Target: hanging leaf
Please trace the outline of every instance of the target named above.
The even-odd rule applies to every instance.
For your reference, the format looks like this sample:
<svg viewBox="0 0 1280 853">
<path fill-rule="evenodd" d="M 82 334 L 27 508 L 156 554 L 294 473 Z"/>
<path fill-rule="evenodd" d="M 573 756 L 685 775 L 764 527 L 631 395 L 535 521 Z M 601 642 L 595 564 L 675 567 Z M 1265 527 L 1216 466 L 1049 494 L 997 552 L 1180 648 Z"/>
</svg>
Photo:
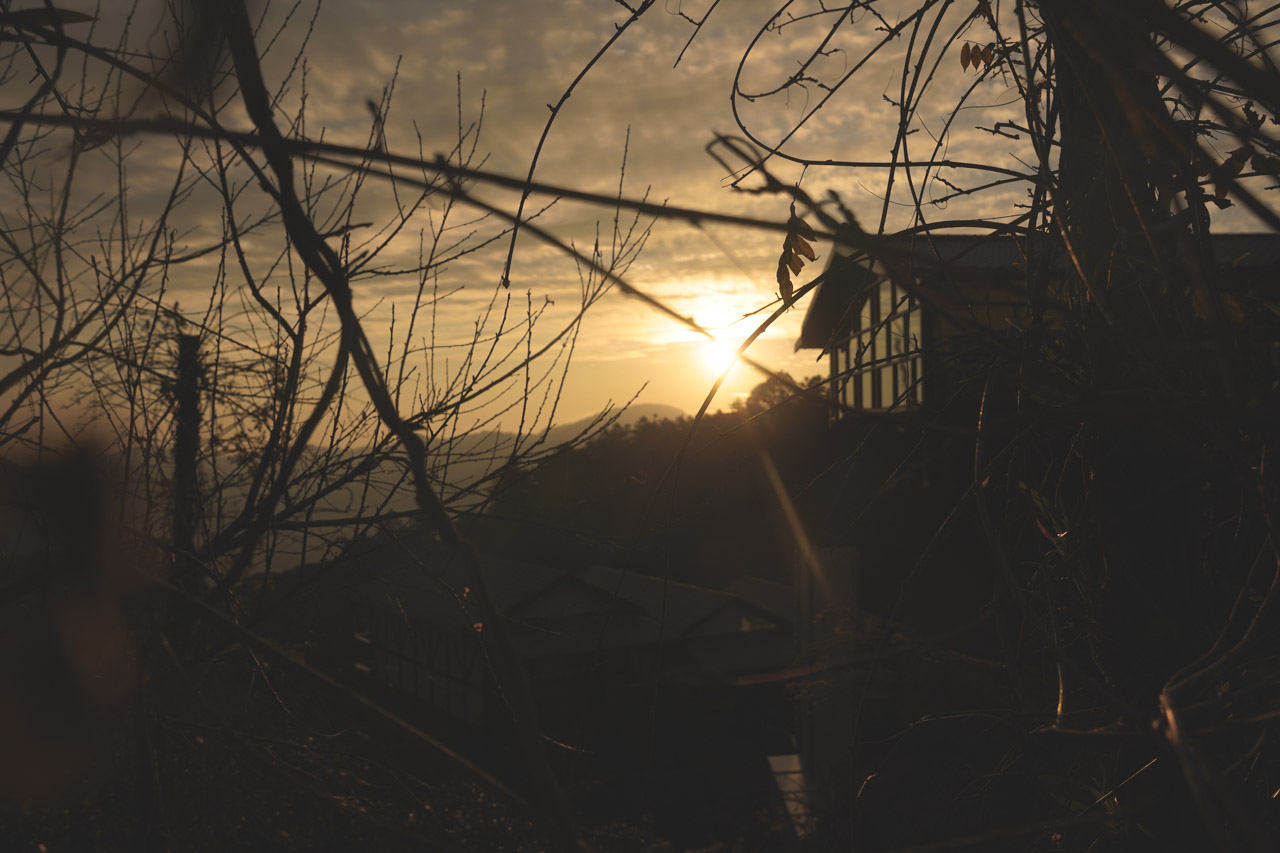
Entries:
<svg viewBox="0 0 1280 853">
<path fill-rule="evenodd" d="M 791 276 L 800 274 L 806 261 L 816 261 L 817 257 L 809 241 L 817 238 L 816 234 L 808 223 L 795 214 L 795 206 L 793 201 L 782 251 L 779 257 L 777 275 L 780 295 L 786 300 L 791 299 L 794 292 Z"/>
<path fill-rule="evenodd" d="M 970 45 L 967 43 L 962 46 L 960 58 L 962 69 L 967 70 L 970 60 L 971 50 Z"/>
<path fill-rule="evenodd" d="M 990 68 L 994 60 L 994 49 L 992 44 L 987 44 L 982 50 L 982 60 L 986 68 Z"/>
<path fill-rule="evenodd" d="M 788 265 L 784 259 L 780 259 L 777 275 L 777 281 L 779 285 L 779 293 L 784 300 L 791 300 L 793 293 L 793 286 L 790 277 Z"/>
<path fill-rule="evenodd" d="M 808 240 L 816 239 L 816 235 L 807 223 L 802 219 L 793 215 L 788 224 L 788 243 L 795 253 L 810 261 L 815 261 L 817 256 Z"/>
<path fill-rule="evenodd" d="M 810 243 L 798 234 L 794 234 L 791 239 L 791 244 L 794 251 L 798 257 L 802 257 L 810 261 L 816 260 L 816 255 Z"/>
<path fill-rule="evenodd" d="M 802 236 L 810 240 L 817 239 L 816 234 L 806 221 L 796 215 L 793 202 L 791 209 L 791 215 L 788 224 L 789 232 Z"/>
</svg>

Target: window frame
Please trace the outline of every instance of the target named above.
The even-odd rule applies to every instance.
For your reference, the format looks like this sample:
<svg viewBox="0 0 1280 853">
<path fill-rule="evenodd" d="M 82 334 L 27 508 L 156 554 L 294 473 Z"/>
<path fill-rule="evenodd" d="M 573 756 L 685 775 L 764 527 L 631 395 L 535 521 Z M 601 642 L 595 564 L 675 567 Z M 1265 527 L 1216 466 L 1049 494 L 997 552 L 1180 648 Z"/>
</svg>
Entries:
<svg viewBox="0 0 1280 853">
<path fill-rule="evenodd" d="M 837 341 L 832 353 L 832 367 L 835 375 L 834 392 L 838 401 L 848 408 L 881 411 L 924 405 L 924 384 L 923 378 L 924 315 L 918 299 L 887 276 L 879 276 L 866 289 L 851 311 L 847 332 Z"/>
</svg>

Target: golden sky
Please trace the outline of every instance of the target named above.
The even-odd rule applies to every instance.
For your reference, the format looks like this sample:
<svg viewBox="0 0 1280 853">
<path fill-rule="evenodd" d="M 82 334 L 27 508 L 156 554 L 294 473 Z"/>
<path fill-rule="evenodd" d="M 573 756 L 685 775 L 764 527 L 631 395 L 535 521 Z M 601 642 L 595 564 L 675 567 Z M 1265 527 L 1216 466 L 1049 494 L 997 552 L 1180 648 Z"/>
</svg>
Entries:
<svg viewBox="0 0 1280 853">
<path fill-rule="evenodd" d="M 408 127 L 441 128 L 423 144 L 427 151 L 444 150 L 456 134 L 456 85 L 460 73 L 464 111 L 474 114 L 484 97 L 484 124 L 480 147 L 490 153 L 487 169 L 523 176 L 554 102 L 629 13 L 613 0 L 572 0 L 561 2 L 348 3 L 323 8 L 313 43 L 315 54 L 357 53 L 370 61 L 332 72 L 316 63 L 315 80 L 337 103 L 358 104 L 377 93 L 400 64 L 389 126 L 390 147 L 416 146 Z M 536 173 L 539 180 L 604 193 L 616 193 L 624 147 L 629 134 L 625 193 L 674 204 L 785 220 L 788 204 L 781 198 L 751 198 L 726 188 L 724 171 L 704 150 L 715 133 L 735 130 L 729 99 L 734 70 L 751 35 L 772 15 L 774 3 L 753 1 L 730 4 L 710 20 L 677 68 L 672 65 L 693 30 L 674 3 L 652 7 L 582 80 L 553 124 Z M 714 345 L 637 301 L 615 291 L 592 308 L 580 336 L 559 413 L 570 421 L 643 391 L 639 400 L 695 411 L 724 363 L 726 344 Z M 776 298 L 775 272 L 781 237 L 769 233 L 662 221 L 629 271 L 627 280 L 735 344 L 755 329 L 750 314 Z M 536 305 L 550 299 L 565 312 L 575 310 L 579 276 L 572 262 L 525 234 L 518 243 L 512 293 L 529 292 Z M 798 376 L 824 372 L 811 353 L 793 352 L 801 312 L 797 308 L 751 350 L 758 359 Z M 459 299 L 455 318 L 461 335 L 469 334 L 476 304 L 496 286 L 503 249 L 465 265 L 475 302 Z M 611 211 L 568 205 L 547 219 L 558 237 L 589 247 L 598 218 L 607 238 Z M 760 380 L 751 370 L 736 369 L 717 401 L 726 406 Z M 782 58 L 772 44 L 761 53 L 771 66 Z M 685 4 L 683 11 L 700 18 L 706 4 Z M 354 133 L 365 132 L 366 115 L 357 110 Z M 554 329 L 553 311 L 542 322 Z"/>
<path fill-rule="evenodd" d="M 367 133 L 367 114 L 358 106 L 398 75 L 387 133 L 392 150 L 414 150 L 420 130 L 427 153 L 447 149 L 456 134 L 456 81 L 461 80 L 463 111 L 473 116 L 484 96 L 484 126 L 479 147 L 490 153 L 486 168 L 523 176 L 553 104 L 629 12 L 614 0 L 564 0 L 538 3 L 485 0 L 425 4 L 368 0 L 323 6 L 312 42 L 313 63 L 310 83 L 321 96 L 312 98 L 337 139 Z M 785 220 L 788 201 L 778 196 L 753 196 L 729 189 L 725 171 L 704 149 L 716 133 L 738 133 L 730 98 L 735 74 L 753 38 L 783 5 L 776 0 L 741 0 L 715 9 L 677 67 L 674 63 L 694 29 L 678 12 L 699 20 L 710 3 L 672 1 L 652 7 L 582 80 L 552 126 L 535 175 L 542 181 L 605 193 L 616 192 L 624 143 L 630 133 L 625 193 L 673 204 Z M 725 344 L 709 345 L 688 329 L 615 291 L 593 307 L 582 329 L 559 414 L 570 420 L 643 391 L 640 400 L 696 410 L 723 363 Z M 762 316 L 748 317 L 775 299 L 778 234 L 662 220 L 627 276 L 629 282 L 707 327 L 732 346 L 748 336 Z M 864 71 L 866 82 L 846 88 L 787 144 L 796 153 L 825 159 L 886 159 L 896 112 L 881 95 L 896 83 L 891 51 Z M 512 288 L 566 312 L 575 310 L 579 275 L 571 262 L 527 235 L 519 239 Z M 834 20 L 829 16 L 761 37 L 741 69 L 745 89 L 775 87 L 810 51 Z M 740 117 L 767 140 L 780 139 L 816 102 L 822 91 L 812 85 L 753 102 L 738 100 Z M 835 188 L 861 218 L 878 220 L 884 172 L 809 169 L 803 184 L 815 197 Z M 812 352 L 794 352 L 802 304 L 772 327 L 750 351 L 755 358 L 799 378 L 826 372 Z M 470 335 L 477 306 L 494 290 L 503 250 L 478 257 L 452 271 L 464 275 L 469 293 L 456 299 L 451 320 L 461 335 Z M 815 73 L 838 78 L 880 37 L 877 20 L 862 14 L 846 25 Z M 610 212 L 567 204 L 546 219 L 558 237 L 589 247 L 599 216 L 607 236 Z M 760 379 L 741 367 L 721 391 L 716 404 L 727 406 Z M 791 182 L 803 175 L 793 163 L 777 162 L 777 176 Z M 800 276 L 802 282 L 821 269 L 830 246 L 818 246 L 820 259 Z M 797 17 L 819 4 L 786 4 Z M 893 221 L 902 224 L 902 210 L 892 207 Z M 553 330 L 554 310 L 542 322 Z"/>
<path fill-rule="evenodd" d="M 817 2 L 726 0 L 711 15 L 677 66 L 683 47 L 711 0 L 667 0 L 650 8 L 583 79 L 552 124 L 535 176 L 538 181 L 601 193 L 616 193 L 629 134 L 624 193 L 631 197 L 783 221 L 789 215 L 784 197 L 736 192 L 706 147 L 716 133 L 737 134 L 739 120 L 771 145 L 786 137 L 784 151 L 818 160 L 886 160 L 893 144 L 908 33 L 862 64 L 863 57 L 916 2 L 878 3 L 879 18 L 862 11 L 804 16 L 822 10 Z M 484 112 L 474 161 L 498 173 L 523 177 L 554 105 L 582 68 L 630 14 L 617 0 L 336 0 L 320 4 L 259 4 L 268 86 L 279 87 L 282 124 L 306 105 L 305 135 L 360 146 L 370 138 L 371 108 L 395 80 L 384 121 L 386 143 L 393 153 L 446 153 Z M 726 348 L 746 338 L 776 296 L 775 272 L 781 240 L 777 233 L 661 220 L 625 276 L 630 283 L 714 331 L 721 340 L 713 345 L 622 292 L 607 293 L 586 314 L 557 405 L 555 421 L 568 422 L 631 398 L 695 411 L 724 362 Z M 418 235 L 440 212 L 429 204 L 386 240 L 378 266 L 353 282 L 376 352 L 403 337 L 419 287 L 436 300 L 416 317 L 411 346 L 432 351 L 408 369 L 421 390 L 482 374 L 465 354 L 467 341 L 506 332 L 491 357 L 498 363 L 550 341 L 580 309 L 580 271 L 572 259 L 523 233 L 516 248 L 509 291 L 498 285 L 508 243 L 502 239 L 451 262 L 427 283 L 409 273 L 421 245 Z M 1017 116 L 1021 104 L 998 78 L 979 85 L 940 148 L 951 105 L 975 81 L 952 57 L 931 56 L 920 79 L 933 93 L 912 120 L 911 155 L 1014 166 L 1032 160 L 1024 139 L 977 130 Z M 922 194 L 924 215 L 935 221 L 1011 209 L 1025 197 L 1025 188 L 1011 185 L 939 204 L 947 185 L 909 186 L 900 176 L 887 202 L 885 169 L 810 166 L 774 161 L 777 176 L 819 197 L 834 189 L 869 231 L 910 225 L 912 191 Z M 598 236 L 607 250 L 613 235 L 612 211 L 562 200 L 537 221 L 560 239 L 588 251 Z M 798 378 L 826 372 L 812 352 L 794 352 L 803 303 L 780 320 L 750 351 L 755 358 Z M 137 166 L 163 163 L 165 140 L 138 140 L 130 187 L 141 201 L 165 188 L 164 170 Z M 192 245 L 218 226 L 217 199 L 198 188 L 174 228 Z M 185 307 L 209 303 L 207 280 L 218 260 L 212 257 L 190 265 L 168 293 Z M 751 100 L 730 98 L 736 73 L 746 91 L 769 92 L 787 78 L 839 21 L 807 84 Z M 355 220 L 384 223 L 407 198 L 372 183 L 363 193 Z M 991 32 L 956 5 L 938 25 L 939 41 L 959 29 L 963 41 L 986 42 Z M 760 378 L 741 367 L 719 393 L 717 408 L 746 393 Z M 163 28 L 139 27 L 137 20 L 161 20 L 161 4 L 152 2 L 135 15 L 131 40 L 162 38 Z M 499 397 L 478 398 L 471 410 L 480 419 L 521 393 L 518 375 Z M 109 42 L 123 25 L 120 10 L 101 10 L 95 40 Z M 509 352 L 505 347 L 529 310 L 541 312 L 534 334 Z M 455 212 L 453 237 L 494 232 L 493 222 L 464 225 L 475 214 Z M 268 268 L 279 247 L 250 238 L 247 249 Z M 950 169 L 941 176 L 963 188 L 980 182 L 978 173 Z M 515 196 L 478 188 L 476 194 L 510 211 Z M 802 283 L 822 269 L 831 246 L 819 244 L 819 260 L 797 277 Z M 798 21 L 777 32 L 760 32 L 779 11 Z M 834 95 L 816 81 L 832 84 L 857 71 Z M 912 43 L 918 52 L 930 33 L 926 25 Z M 373 231 L 356 231 L 353 243 L 374 238 Z M 245 183 L 246 210 L 256 189 Z M 59 4 L 93 11 L 93 3 Z"/>
</svg>

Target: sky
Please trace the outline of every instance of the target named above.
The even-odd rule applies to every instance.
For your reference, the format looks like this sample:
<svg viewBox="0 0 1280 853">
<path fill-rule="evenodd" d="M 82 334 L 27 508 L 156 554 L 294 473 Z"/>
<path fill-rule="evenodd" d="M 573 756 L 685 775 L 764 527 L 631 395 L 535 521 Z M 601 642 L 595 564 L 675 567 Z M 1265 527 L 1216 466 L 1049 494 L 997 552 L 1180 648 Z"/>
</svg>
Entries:
<svg viewBox="0 0 1280 853">
<path fill-rule="evenodd" d="M 464 112 L 473 116 L 483 95 L 485 115 L 480 147 L 490 155 L 485 168 L 522 177 L 555 101 L 630 13 L 614 0 L 415 2 L 368 1 L 323 5 L 310 43 L 314 64 L 310 84 L 323 94 L 325 123 L 339 136 L 368 132 L 363 103 L 396 74 L 395 96 L 387 124 L 391 150 L 414 150 L 419 130 L 427 152 L 443 150 L 453 142 L 459 78 Z M 776 0 L 724 2 L 709 18 L 677 66 L 676 59 L 695 30 L 685 16 L 701 19 L 709 3 L 669 1 L 650 8 L 581 81 L 551 127 L 535 176 L 544 182 L 604 193 L 615 193 L 627 138 L 626 194 L 681 205 L 784 221 L 789 211 L 785 197 L 748 195 L 729 188 L 725 170 L 705 150 L 716 133 L 738 133 L 730 102 L 733 79 L 749 43 L 782 5 Z M 582 331 L 561 402 L 561 416 L 574 419 L 641 392 L 638 400 L 696 410 L 734 347 L 753 330 L 777 295 L 776 270 L 782 237 L 773 233 L 661 220 L 627 276 L 629 282 L 714 331 L 722 342 L 708 345 L 699 335 L 620 292 L 611 293 L 593 307 Z M 812 156 L 885 159 L 891 139 L 869 127 L 891 128 L 893 110 L 880 96 L 895 74 L 887 65 L 867 78 L 878 89 L 850 88 L 795 141 L 797 151 Z M 535 305 L 551 298 L 560 308 L 573 308 L 579 284 L 574 264 L 526 235 L 519 240 L 511 290 L 529 292 Z M 800 24 L 783 34 L 766 34 L 743 68 L 747 87 L 770 88 L 812 49 L 818 29 Z M 750 351 L 756 359 L 798 378 L 826 372 L 815 352 L 794 352 L 803 305 L 784 316 Z M 791 127 L 818 90 L 811 89 L 740 105 L 755 130 L 773 138 Z M 882 173 L 855 177 L 833 173 L 807 176 L 804 187 L 816 195 L 836 187 L 859 215 L 875 220 Z M 557 236 L 590 246 L 596 219 L 611 212 L 577 207 L 549 217 Z M 827 62 L 835 74 L 878 36 L 868 18 L 845 29 L 845 49 Z M 714 406 L 728 406 L 763 378 L 743 366 L 734 370 Z M 490 256 L 465 266 L 476 295 L 487 294 L 499 275 Z M 799 169 L 781 162 L 778 177 L 792 182 L 800 177 Z M 805 281 L 825 263 L 830 247 L 820 246 L 820 260 L 798 278 Z M 459 308 L 459 327 L 466 330 L 473 312 Z M 345 128 L 341 115 L 356 116 L 355 127 Z M 797 15 L 815 4 L 792 6 Z"/>
<path fill-rule="evenodd" d="M 316 81 L 337 103 L 352 105 L 378 93 L 400 63 L 388 131 L 392 150 L 416 143 L 403 132 L 411 121 L 424 130 L 426 151 L 442 150 L 452 143 L 459 76 L 464 111 L 473 114 L 482 95 L 485 115 L 480 147 L 489 153 L 486 169 L 524 176 L 553 104 L 629 13 L 615 1 L 579 0 L 568 2 L 347 3 L 322 8 L 312 43 L 316 55 L 354 53 L 368 59 L 331 71 L 316 63 Z M 626 144 L 626 195 L 683 205 L 783 220 L 788 212 L 784 198 L 752 199 L 726 188 L 724 171 L 704 150 L 715 133 L 735 130 L 729 99 L 732 76 L 747 41 L 775 10 L 770 2 L 739 2 L 710 19 L 678 67 L 672 66 L 693 30 L 675 3 L 655 6 L 628 30 L 578 85 L 551 127 L 535 176 L 541 181 L 609 194 L 616 192 Z M 629 271 L 626 280 L 717 333 L 724 343 L 709 345 L 694 332 L 617 291 L 594 305 L 583 327 L 561 405 L 561 417 L 572 420 L 640 393 L 639 400 L 694 411 L 723 367 L 727 351 L 755 328 L 749 315 L 776 299 L 775 269 L 782 238 L 775 234 L 661 221 Z M 574 264 L 526 235 L 519 240 L 511 290 L 531 292 L 535 304 L 550 298 L 561 308 L 575 308 L 578 279 Z M 812 354 L 793 352 L 801 312 L 797 308 L 751 350 L 757 359 L 799 377 L 823 372 Z M 549 218 L 557 236 L 590 246 L 597 217 L 609 232 L 611 211 L 578 207 Z M 738 367 L 716 401 L 725 407 L 762 378 Z M 479 280 L 475 291 L 487 294 L 499 275 L 492 256 L 467 266 Z M 697 18 L 704 10 L 688 3 L 684 11 Z"/>
<path fill-rule="evenodd" d="M 959 31 L 961 43 L 981 44 L 992 36 L 984 23 L 958 8 L 913 36 L 908 31 L 862 62 L 912 2 L 881 2 L 878 18 L 862 10 L 845 16 L 803 86 L 774 91 L 829 33 L 837 18 L 814 3 L 773 0 L 723 0 L 676 63 L 711 0 L 666 0 L 651 7 L 580 81 L 551 125 L 534 175 L 537 181 L 605 194 L 617 194 L 625 152 L 625 196 L 783 222 L 789 214 L 786 197 L 737 191 L 706 147 L 717 133 L 739 135 L 742 126 L 788 152 L 815 160 L 887 160 L 893 141 L 905 51 L 928 56 L 920 78 L 932 91 L 912 122 L 911 154 L 938 157 L 1016 167 L 1031 156 L 1021 135 L 978 130 L 1020 117 L 1020 103 L 999 76 L 979 85 L 954 56 L 930 47 Z M 573 360 L 557 396 L 556 421 L 569 422 L 630 399 L 696 411 L 732 350 L 777 303 L 775 274 L 782 237 L 775 232 L 660 219 L 625 273 L 627 282 L 716 333 L 714 344 L 616 288 L 593 303 L 576 335 L 554 340 L 581 308 L 581 271 L 574 260 L 525 232 L 517 242 L 509 291 L 499 285 L 507 243 L 502 239 L 456 259 L 425 283 L 409 272 L 440 207 L 428 204 L 386 240 L 374 273 L 352 283 L 375 351 L 393 354 L 402 345 L 420 286 L 430 304 L 415 317 L 409 343 L 434 348 L 410 367 L 423 399 L 462 375 L 481 375 L 465 344 L 504 331 L 496 361 L 553 343 L 543 363 L 557 376 L 564 366 L 563 341 L 574 340 Z M 556 101 L 631 13 L 616 0 L 333 0 L 320 4 L 257 3 L 268 86 L 279 90 L 278 115 L 288 121 L 305 104 L 305 134 L 332 142 L 365 145 L 373 122 L 369 104 L 392 92 L 381 120 L 388 150 L 431 157 L 452 150 L 461 130 L 485 170 L 523 178 Z M 884 202 L 887 172 L 880 168 L 809 167 L 774 160 L 777 177 L 818 197 L 835 190 L 868 231 L 910 224 L 910 191 L 921 191 L 929 219 L 957 219 L 1015 209 L 1026 189 L 1010 185 L 947 201 L 948 185 L 909 186 L 899 174 L 890 201 Z M 793 350 L 805 306 L 801 302 L 774 324 L 749 351 L 754 358 L 797 379 L 826 372 L 816 353 Z M 537 222 L 557 237 L 587 251 L 599 234 L 607 252 L 614 229 L 612 210 L 561 200 Z M 164 170 L 137 166 L 163 162 L 167 141 L 139 140 L 129 187 L 144 200 L 165 190 Z M 408 197 L 372 180 L 361 196 L 354 220 L 385 224 Z M 218 228 L 217 198 L 196 191 L 178 229 L 192 245 Z M 212 257 L 191 265 L 170 291 L 186 305 L 208 303 L 206 278 L 220 260 Z M 162 39 L 161 8 L 151 1 L 127 19 L 131 41 Z M 495 233 L 495 221 L 471 223 L 475 213 L 455 209 L 448 235 L 472 246 Z M 522 394 L 518 376 L 472 405 L 472 416 L 483 419 Z M 728 407 L 762 378 L 748 368 L 737 367 L 712 407 Z M 108 42 L 127 26 L 121 7 L 98 8 L 95 40 Z M 270 269 L 279 247 L 255 238 L 247 242 L 255 261 Z M 482 186 L 474 194 L 510 212 L 514 195 Z M 818 259 L 795 278 L 802 284 L 824 267 L 832 248 L 819 242 Z M 941 176 L 965 189 L 979 183 L 976 173 L 950 169 Z M 542 312 L 528 340 L 513 334 L 528 310 Z M 944 136 L 951 105 L 972 87 L 969 104 Z M 730 100 L 736 73 L 752 99 Z M 761 32 L 781 12 L 787 27 Z M 67 0 L 62 6 L 93 11 L 94 5 Z M 505 425 L 521 413 L 518 406 L 499 417 Z M 352 232 L 357 248 L 374 230 Z M 856 70 L 834 93 L 828 87 Z"/>
</svg>

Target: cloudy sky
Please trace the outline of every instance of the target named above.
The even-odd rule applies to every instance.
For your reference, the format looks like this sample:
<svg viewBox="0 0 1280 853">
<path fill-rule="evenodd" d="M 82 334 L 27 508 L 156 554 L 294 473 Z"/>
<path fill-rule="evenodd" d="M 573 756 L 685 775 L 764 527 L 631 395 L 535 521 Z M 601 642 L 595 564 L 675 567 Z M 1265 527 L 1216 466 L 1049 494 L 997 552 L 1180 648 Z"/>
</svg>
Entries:
<svg viewBox="0 0 1280 853">
<path fill-rule="evenodd" d="M 415 2 L 368 0 L 323 5 L 310 45 L 312 100 L 334 139 L 363 139 L 369 124 L 363 103 L 397 75 L 387 136 L 392 150 L 416 150 L 419 131 L 427 154 L 448 149 L 456 135 L 457 82 L 460 76 L 463 112 L 474 117 L 483 96 L 485 118 L 479 147 L 490 154 L 486 168 L 523 176 L 554 102 L 630 13 L 614 0 Z M 788 203 L 778 196 L 749 196 L 729 189 L 724 169 L 705 150 L 715 133 L 739 133 L 730 101 L 734 76 L 752 40 L 782 5 L 776 0 L 726 1 L 711 15 L 677 67 L 675 61 L 694 30 L 678 12 L 699 20 L 709 3 L 669 0 L 651 8 L 582 80 L 552 126 L 536 172 L 542 181 L 605 193 L 616 192 L 625 141 L 630 133 L 625 193 L 680 205 L 785 220 Z M 616 291 L 594 306 L 581 334 L 561 413 L 574 418 L 646 387 L 641 400 L 695 410 L 720 368 L 723 349 Z M 628 274 L 627 280 L 735 344 L 751 332 L 759 317 L 743 319 L 776 298 L 775 270 L 781 239 L 774 233 L 662 221 Z M 901 54 L 891 51 L 821 111 L 789 145 L 798 154 L 826 159 L 887 159 L 895 112 L 881 94 L 894 91 Z M 828 16 L 762 36 L 743 67 L 744 89 L 766 91 L 779 85 L 835 21 Z M 579 284 L 573 263 L 526 235 L 519 240 L 512 290 L 531 292 L 536 305 L 552 298 L 558 307 L 573 308 Z M 789 129 L 823 93 L 812 86 L 737 105 L 751 128 L 772 142 Z M 816 196 L 837 188 L 860 217 L 875 223 L 885 174 L 875 169 L 856 175 L 814 169 L 805 176 L 805 187 Z M 802 309 L 796 308 L 751 350 L 756 358 L 798 377 L 824 372 L 811 353 L 793 352 Z M 845 26 L 817 75 L 836 78 L 883 36 L 865 13 Z M 598 217 L 608 233 L 610 211 L 567 205 L 547 220 L 558 236 L 589 246 Z M 459 267 L 477 302 L 488 297 L 497 279 L 501 250 Z M 739 369 L 719 398 L 725 405 L 759 381 L 749 370 Z M 456 301 L 458 330 L 469 332 L 476 302 Z M 798 180 L 799 169 L 779 162 L 779 177 Z M 798 18 L 817 4 L 793 4 L 788 11 Z"/>
<path fill-rule="evenodd" d="M 399 71 L 387 130 L 392 150 L 415 150 L 420 130 L 428 153 L 447 150 L 456 135 L 456 91 L 460 77 L 463 113 L 474 118 L 483 97 L 484 121 L 479 148 L 488 153 L 487 169 L 523 176 L 555 102 L 630 13 L 613 1 L 402 3 L 374 0 L 323 6 L 311 44 L 315 85 L 336 108 L 325 123 L 362 139 L 369 118 L 361 105 Z M 615 193 L 628 134 L 625 193 L 677 204 L 778 219 L 787 216 L 785 200 L 748 198 L 727 188 L 724 171 L 704 150 L 715 134 L 736 131 L 729 100 L 734 72 L 750 39 L 776 9 L 776 3 L 751 1 L 724 4 L 704 27 L 678 67 L 672 66 L 694 28 L 675 11 L 701 18 L 706 4 L 656 5 L 631 27 L 579 84 L 552 126 L 536 172 L 541 181 L 604 193 Z M 695 410 L 723 363 L 723 350 L 637 301 L 615 291 L 593 307 L 579 339 L 560 412 L 570 420 L 645 389 L 640 400 Z M 781 238 L 773 234 L 665 221 L 656 223 L 652 236 L 626 276 L 628 281 L 735 343 L 753 331 L 748 315 L 775 299 L 774 271 Z M 511 289 L 532 294 L 535 305 L 550 299 L 567 311 L 577 307 L 578 273 L 571 261 L 527 235 L 519 240 Z M 811 355 L 792 351 L 800 315 L 796 310 L 752 350 L 756 358 L 798 376 L 822 372 Z M 457 329 L 468 334 L 478 303 L 491 294 L 505 250 L 485 254 L 453 271 L 467 276 L 476 301 L 455 300 Z M 564 204 L 546 220 L 559 237 L 589 247 L 599 219 L 607 237 L 612 228 L 611 211 Z M 725 405 L 759 379 L 741 368 L 721 394 Z M 758 54 L 771 71 L 785 60 L 775 37 Z M 548 330 L 557 328 L 557 313 L 543 319 Z M 511 196 L 489 193 L 489 199 L 510 204 Z M 355 116 L 354 126 L 343 128 L 342 115 Z M 778 126 L 786 115 L 764 117 Z M 330 68 L 319 57 L 335 57 Z"/>
<path fill-rule="evenodd" d="M 879 2 L 877 12 L 823 13 L 819 3 L 772 0 L 722 0 L 675 65 L 711 0 L 662 0 L 648 10 L 581 81 L 550 128 L 535 176 L 538 181 L 602 193 L 616 193 L 628 138 L 624 194 L 684 206 L 785 221 L 788 203 L 780 196 L 738 193 L 706 148 L 716 133 L 741 134 L 740 122 L 764 141 L 811 160 L 885 161 L 893 144 L 906 54 L 924 58 L 916 84 L 931 91 L 912 120 L 909 155 L 1018 167 L 1032 156 L 1017 130 L 998 134 L 976 129 L 1019 118 L 1021 107 L 1001 76 L 980 84 L 939 46 L 958 33 L 958 44 L 986 44 L 992 33 L 960 3 L 874 50 L 914 2 Z M 454 148 L 461 127 L 485 169 L 523 178 L 556 101 L 631 12 L 614 0 L 333 0 L 259 5 L 269 86 L 280 88 L 279 115 L 294 117 L 305 102 L 308 137 L 365 145 L 373 119 L 369 106 L 395 81 L 384 130 L 390 151 L 433 157 Z M 776 297 L 775 271 L 781 240 L 777 233 L 661 220 L 625 276 L 630 283 L 714 331 L 722 342 L 715 346 L 621 291 L 607 294 L 591 308 L 579 334 L 556 420 L 574 420 L 643 391 L 640 400 L 695 410 L 723 364 L 724 351 L 748 335 Z M 527 306 L 543 311 L 532 344 L 535 348 L 555 335 L 580 308 L 580 271 L 572 260 L 526 233 L 518 241 L 509 292 L 498 287 L 507 243 L 500 241 L 450 263 L 425 291 L 447 294 L 435 303 L 432 340 L 442 360 L 472 338 L 497 332 L 500 316 L 522 318 Z M 920 193 L 931 221 L 1007 212 L 1025 198 L 1025 186 L 1009 185 L 947 202 L 948 184 L 910 182 L 900 173 L 887 202 L 885 169 L 810 166 L 774 160 L 777 176 L 819 197 L 834 189 L 868 230 L 910 224 L 912 191 Z M 377 350 L 390 339 L 393 308 L 401 331 L 422 281 L 394 270 L 410 268 L 439 208 L 428 205 L 386 244 L 378 270 L 355 283 Z M 613 231 L 612 211 L 563 200 L 538 221 L 560 239 L 588 250 L 599 233 L 607 251 Z M 753 357 L 798 378 L 824 372 L 814 353 L 793 352 L 804 305 L 782 318 L 752 349 Z M 386 222 L 404 200 L 380 184 L 364 191 L 357 221 Z M 119 9 L 100 10 L 95 41 L 108 42 L 126 25 Z M 741 367 L 720 394 L 720 407 L 746 392 L 760 378 Z M 159 3 L 134 13 L 130 41 L 163 38 L 137 21 L 162 19 Z M 779 87 L 820 44 L 824 49 L 803 86 Z M 979 172 L 949 168 L 938 176 L 966 190 L 987 180 Z M 514 195 L 480 187 L 477 196 L 513 211 Z M 208 300 L 196 279 L 174 284 L 191 301 Z M 189 235 L 216 222 L 195 203 Z M 797 278 L 802 282 L 821 269 L 831 248 L 820 244 L 818 261 Z M 420 375 L 459 369 L 459 355 Z M 954 117 L 949 108 L 972 87 L 967 108 Z M 744 92 L 758 96 L 730 101 L 736 74 Z M 480 222 L 471 245 L 496 228 Z M 451 224 L 460 225 L 473 214 L 455 210 Z M 144 189 L 149 176 L 135 167 L 136 186 Z M 789 21 L 785 27 L 761 32 L 771 20 Z M 258 245 L 263 258 L 272 258 L 273 246 Z"/>
</svg>

